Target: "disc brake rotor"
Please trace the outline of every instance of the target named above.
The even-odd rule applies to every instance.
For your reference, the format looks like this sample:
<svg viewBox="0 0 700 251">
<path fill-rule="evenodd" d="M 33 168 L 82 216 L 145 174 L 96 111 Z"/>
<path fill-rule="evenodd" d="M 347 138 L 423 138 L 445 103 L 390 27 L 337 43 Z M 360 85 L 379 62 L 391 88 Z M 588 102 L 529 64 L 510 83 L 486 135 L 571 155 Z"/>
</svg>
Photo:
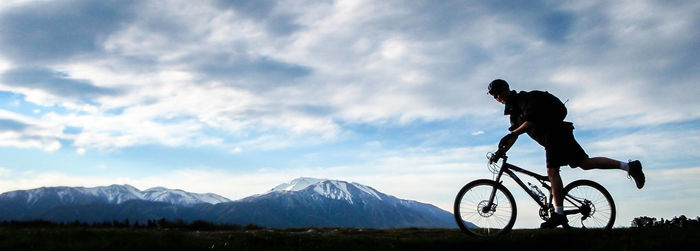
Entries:
<svg viewBox="0 0 700 251">
<path fill-rule="evenodd" d="M 494 203 L 492 203 L 491 207 L 485 210 L 484 210 L 488 205 L 489 204 L 487 200 L 483 200 L 485 201 L 480 202 L 477 207 L 477 212 L 483 217 L 491 217 L 494 213 L 496 210 L 497 205 Z"/>
</svg>

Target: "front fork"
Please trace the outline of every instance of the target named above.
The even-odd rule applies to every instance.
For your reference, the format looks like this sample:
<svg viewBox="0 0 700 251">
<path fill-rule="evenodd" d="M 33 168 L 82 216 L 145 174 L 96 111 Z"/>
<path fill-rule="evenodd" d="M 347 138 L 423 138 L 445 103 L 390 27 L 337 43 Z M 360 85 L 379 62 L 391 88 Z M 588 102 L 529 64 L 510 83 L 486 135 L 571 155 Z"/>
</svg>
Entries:
<svg viewBox="0 0 700 251">
<path fill-rule="evenodd" d="M 497 205 L 494 202 L 495 197 L 497 189 L 498 186 L 502 184 L 501 178 L 504 172 L 505 167 L 506 163 L 507 157 L 503 157 L 503 160 L 502 165 L 495 179 L 494 178 L 494 183 L 487 205 L 482 208 L 482 213 L 486 213 L 490 211 L 495 211 Z"/>
</svg>

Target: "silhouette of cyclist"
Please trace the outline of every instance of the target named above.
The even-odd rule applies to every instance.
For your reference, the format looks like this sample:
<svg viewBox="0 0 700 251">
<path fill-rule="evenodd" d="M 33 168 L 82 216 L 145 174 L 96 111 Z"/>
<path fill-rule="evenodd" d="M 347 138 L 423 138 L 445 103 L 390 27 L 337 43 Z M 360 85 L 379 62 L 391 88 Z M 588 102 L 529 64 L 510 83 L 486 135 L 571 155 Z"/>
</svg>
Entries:
<svg viewBox="0 0 700 251">
<path fill-rule="evenodd" d="M 546 156 L 547 173 L 551 184 L 555 208 L 555 212 L 548 220 L 541 224 L 541 228 L 554 228 L 568 222 L 563 210 L 563 186 L 559 172 L 561 166 L 568 165 L 573 168 L 578 167 L 584 170 L 597 169 L 619 169 L 627 171 L 629 176 L 633 178 L 638 189 L 644 187 L 645 179 L 641 163 L 637 160 L 629 162 L 623 162 L 604 157 L 589 157 L 573 136 L 573 124 L 562 120 L 566 115 L 566 109 L 559 99 L 549 93 L 540 91 L 518 92 L 511 90 L 507 82 L 501 79 L 496 79 L 488 85 L 488 94 L 492 95 L 497 101 L 505 105 L 504 115 L 509 115 L 511 123 L 510 133 L 504 137 L 499 144 L 499 151 L 492 157 L 491 162 L 497 161 L 516 141 L 519 135 L 526 133 L 533 139 L 545 148 Z"/>
</svg>

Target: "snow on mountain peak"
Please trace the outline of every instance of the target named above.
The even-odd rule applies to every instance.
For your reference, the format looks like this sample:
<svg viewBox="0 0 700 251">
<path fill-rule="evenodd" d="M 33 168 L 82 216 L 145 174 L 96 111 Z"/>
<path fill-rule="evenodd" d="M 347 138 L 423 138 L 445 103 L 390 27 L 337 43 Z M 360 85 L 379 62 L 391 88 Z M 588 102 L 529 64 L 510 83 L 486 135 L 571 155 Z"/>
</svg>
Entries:
<svg viewBox="0 0 700 251">
<path fill-rule="evenodd" d="M 167 188 L 158 186 L 159 187 L 153 187 L 145 190 L 142 192 L 159 192 L 163 191 L 168 190 Z"/>
<path fill-rule="evenodd" d="M 223 202 L 231 202 L 227 198 L 214 194 L 209 193 L 205 194 L 190 193 L 179 189 L 169 189 L 161 187 L 155 187 L 142 191 L 130 185 L 112 185 L 108 186 L 94 187 L 89 188 L 81 187 L 44 187 L 35 189 L 14 191 L 3 193 L 0 197 L 14 198 L 22 195 L 26 200 L 28 204 L 33 205 L 40 199 L 46 196 L 54 195 L 63 203 L 73 203 L 77 200 L 88 201 L 99 201 L 112 204 L 119 204 L 131 200 L 144 200 L 162 202 L 181 205 L 191 205 L 199 203 L 206 203 L 215 204 Z"/>
<path fill-rule="evenodd" d="M 299 191 L 304 189 L 312 185 L 325 181 L 325 179 L 310 178 L 306 177 L 303 177 L 295 179 L 288 183 L 284 183 L 277 186 L 269 191 L 267 192 L 290 191 Z"/>
<path fill-rule="evenodd" d="M 293 180 L 288 183 L 284 183 L 279 185 L 267 192 L 267 193 L 280 192 L 292 192 L 305 190 L 310 188 L 310 190 L 324 197 L 339 200 L 346 200 L 353 204 L 353 199 L 364 193 L 368 196 L 381 200 L 382 199 L 378 192 L 372 188 L 358 183 L 349 183 L 344 181 L 303 177 L 302 177 Z M 355 190 L 354 194 L 351 190 Z"/>
<path fill-rule="evenodd" d="M 177 204 L 190 205 L 200 203 L 206 203 L 215 204 L 223 202 L 228 202 L 231 201 L 221 196 L 209 193 L 205 194 L 199 194 L 187 192 L 179 189 L 169 189 L 162 187 L 155 187 L 146 190 L 142 192 L 146 200 L 163 202 L 167 202 Z"/>
<path fill-rule="evenodd" d="M 352 184 L 356 187 L 364 192 L 369 194 L 381 200 L 381 197 L 379 196 L 377 191 L 372 188 L 368 186 L 363 185 L 358 183 L 353 182 Z"/>
</svg>

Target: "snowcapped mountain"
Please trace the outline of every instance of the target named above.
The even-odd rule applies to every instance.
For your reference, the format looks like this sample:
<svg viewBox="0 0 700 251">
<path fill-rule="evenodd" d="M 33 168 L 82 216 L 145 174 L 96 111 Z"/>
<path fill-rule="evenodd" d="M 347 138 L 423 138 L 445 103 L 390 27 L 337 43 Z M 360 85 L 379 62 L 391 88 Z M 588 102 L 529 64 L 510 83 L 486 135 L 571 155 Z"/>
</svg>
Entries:
<svg viewBox="0 0 700 251">
<path fill-rule="evenodd" d="M 248 212 L 242 208 L 230 208 L 239 216 L 246 216 L 258 225 L 277 227 L 300 227 L 307 226 L 330 227 L 360 227 L 383 228 L 418 227 L 441 228 L 456 228 L 452 214 L 429 204 L 400 199 L 380 192 L 373 188 L 358 183 L 324 179 L 308 178 L 299 178 L 277 186 L 266 193 L 245 198 L 236 202 L 257 210 L 253 212 Z M 228 204 L 219 204 L 223 206 Z"/>
<path fill-rule="evenodd" d="M 280 228 L 305 227 L 401 228 L 406 227 L 443 228 L 457 228 L 452 214 L 432 205 L 408 200 L 404 200 L 382 193 L 371 187 L 356 183 L 336 180 L 309 178 L 297 178 L 288 183 L 281 184 L 263 194 L 251 196 L 237 201 L 232 201 L 214 194 L 197 194 L 175 189 L 156 187 L 141 191 L 129 185 L 114 185 L 103 187 L 86 188 L 82 187 L 53 187 L 14 191 L 0 194 L 0 220 L 29 220 L 40 219 L 59 222 L 98 222 L 129 219 L 133 222 L 144 222 L 154 219 L 182 220 L 189 221 L 202 220 L 218 223 L 245 225 L 251 223 L 261 226 Z"/>
<path fill-rule="evenodd" d="M 320 179 L 303 177 L 292 180 L 290 183 L 284 183 L 268 191 L 267 194 L 272 193 L 276 193 L 295 192 L 304 190 L 310 187 L 312 191 L 321 196 L 332 199 L 345 200 L 352 204 L 354 203 L 353 199 L 368 199 L 365 197 L 370 197 L 382 200 L 379 192 L 370 187 L 355 183 L 350 183 L 343 181 Z"/>
<path fill-rule="evenodd" d="M 217 203 L 230 202 L 230 200 L 222 196 L 215 194 L 211 193 L 201 194 L 186 192 L 182 190 L 176 189 L 169 189 L 161 187 L 155 187 L 146 190 L 142 192 L 143 198 L 149 201 L 165 202 L 173 204 L 182 205 L 192 205 L 200 203 L 217 204 Z"/>
<path fill-rule="evenodd" d="M 157 202 L 162 202 L 184 206 L 188 206 L 200 203 L 208 203 L 213 204 L 231 201 L 217 194 L 203 194 L 191 193 L 176 189 L 175 190 L 158 187 L 153 188 L 142 191 L 130 185 L 113 185 L 89 188 L 81 187 L 45 187 L 27 190 L 18 190 L 0 194 L 0 202 L 5 201 L 24 202 L 29 207 L 45 204 L 56 204 L 60 205 L 77 204 L 103 203 L 108 204 L 120 204 L 130 200 L 143 200 Z"/>
</svg>

